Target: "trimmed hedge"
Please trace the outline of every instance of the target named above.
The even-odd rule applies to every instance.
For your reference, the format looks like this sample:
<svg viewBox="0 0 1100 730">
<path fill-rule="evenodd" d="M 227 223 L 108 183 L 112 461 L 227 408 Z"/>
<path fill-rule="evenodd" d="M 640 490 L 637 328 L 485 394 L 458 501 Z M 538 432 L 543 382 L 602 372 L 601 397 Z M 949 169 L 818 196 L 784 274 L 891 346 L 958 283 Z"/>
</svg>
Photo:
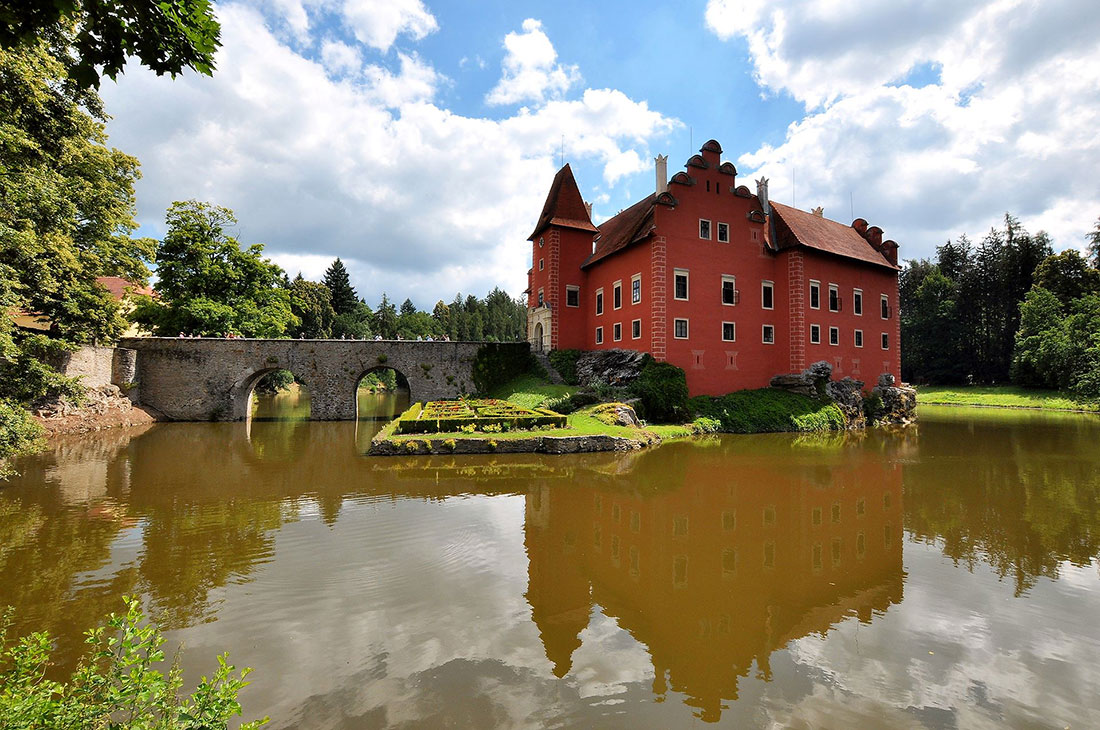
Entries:
<svg viewBox="0 0 1100 730">
<path fill-rule="evenodd" d="M 669 422 L 682 421 L 688 402 L 688 388 L 686 382 L 686 375 L 683 369 L 669 363 L 649 360 L 629 389 L 641 400 L 642 414 L 647 420 L 659 422 Z"/>
<path fill-rule="evenodd" d="M 722 396 L 697 396 L 690 400 L 689 407 L 698 416 L 717 420 L 720 424 L 720 431 L 731 433 L 797 432 L 843 430 L 847 425 L 844 415 L 835 404 L 782 390 L 771 388 L 739 391 Z"/>
<path fill-rule="evenodd" d="M 575 349 L 565 349 L 561 350 L 553 350 L 548 355 L 551 364 L 567 385 L 578 385 L 576 369 L 577 363 L 579 359 L 584 353 L 584 351 Z"/>
<path fill-rule="evenodd" d="M 471 401 L 435 401 L 423 404 L 415 404 L 398 418 L 395 430 L 397 434 L 447 433 L 460 431 L 463 427 L 473 427 L 484 432 L 486 426 L 506 428 L 510 430 L 527 430 L 548 426 L 558 428 L 566 426 L 567 417 L 547 409 L 527 409 L 502 401 L 475 400 Z"/>
</svg>

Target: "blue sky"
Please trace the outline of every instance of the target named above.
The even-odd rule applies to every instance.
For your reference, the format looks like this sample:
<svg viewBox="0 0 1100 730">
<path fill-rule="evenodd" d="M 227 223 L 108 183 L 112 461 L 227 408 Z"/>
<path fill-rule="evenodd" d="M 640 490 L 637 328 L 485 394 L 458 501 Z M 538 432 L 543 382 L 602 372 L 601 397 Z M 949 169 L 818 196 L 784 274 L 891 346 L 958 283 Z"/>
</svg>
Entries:
<svg viewBox="0 0 1100 730">
<path fill-rule="evenodd" d="M 1092 0 L 851 0 L 840 5 L 833 0 L 715 0 L 647 7 L 623 3 L 448 3 L 429 0 L 237 0 L 218 4 L 223 44 L 215 77 L 158 78 L 136 65 L 104 89 L 112 144 L 142 160 L 143 177 L 138 186 L 138 214 L 144 235 L 162 235 L 164 211 L 173 200 L 197 198 L 235 209 L 242 243 L 260 242 L 287 271 L 317 278 L 336 255 L 346 260 L 359 292 L 372 304 L 383 293 L 427 307 L 458 292 L 482 294 L 497 284 L 517 295 L 525 285 L 528 234 L 558 163 L 561 145 L 599 222 L 652 191 L 654 154 L 668 154 L 670 175 L 708 138 L 718 139 L 745 185 L 761 174 L 770 177 L 772 197 L 848 223 L 853 209 L 900 243 L 903 258 L 933 255 L 935 246 L 964 232 L 978 239 L 1010 210 L 1032 230 L 1048 230 L 1059 248 L 1082 247 L 1100 208 L 1100 55 L 1100 12 Z"/>
</svg>

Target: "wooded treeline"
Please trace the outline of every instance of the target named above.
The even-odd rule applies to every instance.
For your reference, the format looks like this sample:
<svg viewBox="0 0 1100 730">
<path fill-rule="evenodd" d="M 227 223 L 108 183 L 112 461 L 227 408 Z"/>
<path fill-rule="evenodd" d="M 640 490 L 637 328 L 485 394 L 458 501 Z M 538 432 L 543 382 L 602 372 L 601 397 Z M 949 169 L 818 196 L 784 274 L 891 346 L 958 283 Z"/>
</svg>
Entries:
<svg viewBox="0 0 1100 730">
<path fill-rule="evenodd" d="M 1100 397 L 1100 391 L 1090 385 L 1100 364 L 1100 246 L 1100 220 L 1089 238 L 1089 259 L 1072 249 L 1054 255 L 1049 237 L 1043 231 L 1032 235 L 1013 216 L 1006 215 L 1002 227 L 992 229 L 976 246 L 964 235 L 937 248 L 935 258 L 907 261 L 899 280 L 902 336 L 902 378 L 911 382 L 947 384 L 1012 382 L 1022 386 L 1061 388 L 1086 398 Z"/>
</svg>

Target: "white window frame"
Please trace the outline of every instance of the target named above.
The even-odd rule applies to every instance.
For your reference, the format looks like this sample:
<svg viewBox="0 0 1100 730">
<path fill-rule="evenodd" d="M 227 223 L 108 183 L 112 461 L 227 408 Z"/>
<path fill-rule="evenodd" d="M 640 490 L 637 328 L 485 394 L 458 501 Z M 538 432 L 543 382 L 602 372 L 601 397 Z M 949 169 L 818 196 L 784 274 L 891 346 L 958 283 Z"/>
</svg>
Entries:
<svg viewBox="0 0 1100 730">
<path fill-rule="evenodd" d="M 853 313 L 857 316 L 863 316 L 863 290 L 858 288 L 853 290 Z"/>
<path fill-rule="evenodd" d="M 603 344 L 603 326 L 599 326 L 595 328 L 595 343 L 598 345 Z"/>
<path fill-rule="evenodd" d="M 738 297 L 736 285 L 736 277 L 733 275 L 729 275 L 723 274 L 721 277 L 722 288 L 721 289 L 721 302 L 723 306 L 736 306 Z M 733 302 L 727 303 L 724 299 L 724 292 L 725 288 L 724 286 L 727 281 L 732 284 L 733 296 Z"/>
<path fill-rule="evenodd" d="M 618 280 L 614 282 L 612 287 L 613 291 L 612 298 L 613 310 L 617 310 L 621 309 L 623 305 L 622 290 L 622 280 Z"/>
<path fill-rule="evenodd" d="M 808 293 L 809 301 L 809 309 L 820 310 L 820 281 L 816 280 L 810 280 Z M 817 306 L 814 305 L 814 293 L 815 289 L 817 293 Z"/>
<path fill-rule="evenodd" d="M 889 350 L 889 333 L 881 333 L 880 340 L 881 348 L 884 352 Z"/>
<path fill-rule="evenodd" d="M 617 322 L 612 325 L 613 331 L 613 341 L 618 342 L 622 340 L 622 322 Z"/>
<path fill-rule="evenodd" d="M 595 290 L 595 300 L 594 298 L 595 314 L 598 316 L 602 316 L 604 312 L 604 288 L 599 288 Z"/>
<path fill-rule="evenodd" d="M 673 335 L 674 339 L 679 339 L 686 340 L 690 338 L 690 324 L 688 318 L 674 318 L 673 323 Z M 681 336 L 677 334 L 677 324 L 681 322 L 685 323 L 684 324 L 685 335 Z"/>
<path fill-rule="evenodd" d="M 880 318 L 883 320 L 889 320 L 889 298 L 887 294 L 880 294 Z M 885 305 L 886 313 L 887 316 L 883 316 L 883 305 Z"/>
<path fill-rule="evenodd" d="M 631 323 L 631 331 L 632 335 L 631 338 L 635 340 L 641 339 L 641 319 L 634 319 Z M 637 334 L 634 334 L 636 330 Z M 637 326 L 635 329 L 635 324 Z"/>
<path fill-rule="evenodd" d="M 763 280 L 761 283 L 761 307 L 765 310 L 774 310 L 775 298 L 775 291 L 774 282 L 770 280 Z M 764 291 L 769 288 L 771 292 L 771 306 L 765 306 L 764 301 Z"/>
<path fill-rule="evenodd" d="M 545 259 L 541 257 L 539 259 L 539 271 L 543 271 L 545 268 Z"/>
<path fill-rule="evenodd" d="M 677 268 L 673 270 L 673 299 L 679 301 L 690 301 L 690 279 L 689 270 Z M 681 275 L 685 278 L 685 296 L 681 298 L 677 294 L 676 278 Z"/>
<path fill-rule="evenodd" d="M 637 273 L 631 277 L 631 304 L 633 305 L 640 304 L 642 300 L 642 295 L 641 274 Z M 637 297 L 635 300 L 635 283 L 637 283 Z"/>
<path fill-rule="evenodd" d="M 812 344 L 821 344 L 821 332 L 820 325 L 816 324 L 811 324 L 809 334 L 809 342 Z"/>
<path fill-rule="evenodd" d="M 721 338 L 723 342 L 736 342 L 736 322 L 724 321 L 721 324 Z M 727 339 L 725 336 L 726 332 L 726 325 L 729 325 L 732 329 L 733 336 Z"/>
<path fill-rule="evenodd" d="M 839 286 L 831 283 L 828 286 L 828 303 L 830 312 L 839 312 L 841 308 Z M 837 306 L 834 310 L 833 305 L 833 294 L 835 293 Z"/>
<path fill-rule="evenodd" d="M 774 325 L 768 324 L 763 324 L 761 332 L 762 334 L 762 344 L 775 345 L 775 330 Z M 766 338 L 765 334 L 770 328 L 772 336 L 770 341 Z"/>
<path fill-rule="evenodd" d="M 580 287 L 575 285 L 566 285 L 566 307 L 579 308 L 580 304 Z M 576 304 L 569 304 L 569 296 L 570 292 L 576 292 Z"/>
<path fill-rule="evenodd" d="M 853 343 L 856 348 L 864 348 L 864 342 L 863 331 L 860 329 L 855 329 L 853 336 Z"/>
<path fill-rule="evenodd" d="M 839 328 L 832 325 L 829 329 L 829 346 L 839 346 L 840 340 L 839 332 Z"/>
<path fill-rule="evenodd" d="M 698 227 L 699 235 L 700 240 L 711 240 L 712 237 L 711 233 L 713 232 L 712 225 L 712 221 L 708 219 L 704 219 L 700 218 Z M 703 233 L 702 229 L 705 222 L 707 226 L 707 231 L 708 235 L 704 236 L 701 234 Z"/>
<path fill-rule="evenodd" d="M 540 307 L 544 306 L 545 302 L 544 293 L 544 288 L 539 288 L 537 292 L 537 298 L 538 306 Z"/>
<path fill-rule="evenodd" d="M 727 243 L 730 241 L 729 228 L 729 224 L 724 222 L 717 222 L 716 235 L 716 239 L 718 242 Z"/>
</svg>

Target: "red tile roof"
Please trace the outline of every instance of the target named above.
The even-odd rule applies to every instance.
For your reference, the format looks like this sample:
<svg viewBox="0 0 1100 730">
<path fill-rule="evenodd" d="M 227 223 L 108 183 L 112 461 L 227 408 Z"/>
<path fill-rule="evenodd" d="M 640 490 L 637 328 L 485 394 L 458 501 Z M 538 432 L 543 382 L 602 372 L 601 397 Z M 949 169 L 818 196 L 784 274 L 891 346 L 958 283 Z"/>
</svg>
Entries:
<svg viewBox="0 0 1100 730">
<path fill-rule="evenodd" d="M 592 223 L 569 164 L 566 164 L 555 176 L 536 227 L 527 240 L 534 240 L 549 224 L 593 232 L 598 230 Z"/>
<path fill-rule="evenodd" d="M 126 279 L 121 277 L 97 277 L 96 282 L 106 288 L 116 300 L 121 300 L 128 294 L 154 296 L 154 292 L 151 288 L 133 283 Z"/>
<path fill-rule="evenodd" d="M 780 249 L 801 245 L 805 247 L 894 269 L 899 268 L 891 263 L 852 227 L 794 208 L 772 201 L 771 206 L 777 215 L 777 235 Z M 784 235 L 788 230 L 790 235 Z"/>
<path fill-rule="evenodd" d="M 654 193 L 601 224 L 595 250 L 582 264 L 582 268 L 613 254 L 638 241 L 644 240 L 651 233 L 654 223 L 654 210 L 656 202 L 656 194 Z"/>
</svg>

